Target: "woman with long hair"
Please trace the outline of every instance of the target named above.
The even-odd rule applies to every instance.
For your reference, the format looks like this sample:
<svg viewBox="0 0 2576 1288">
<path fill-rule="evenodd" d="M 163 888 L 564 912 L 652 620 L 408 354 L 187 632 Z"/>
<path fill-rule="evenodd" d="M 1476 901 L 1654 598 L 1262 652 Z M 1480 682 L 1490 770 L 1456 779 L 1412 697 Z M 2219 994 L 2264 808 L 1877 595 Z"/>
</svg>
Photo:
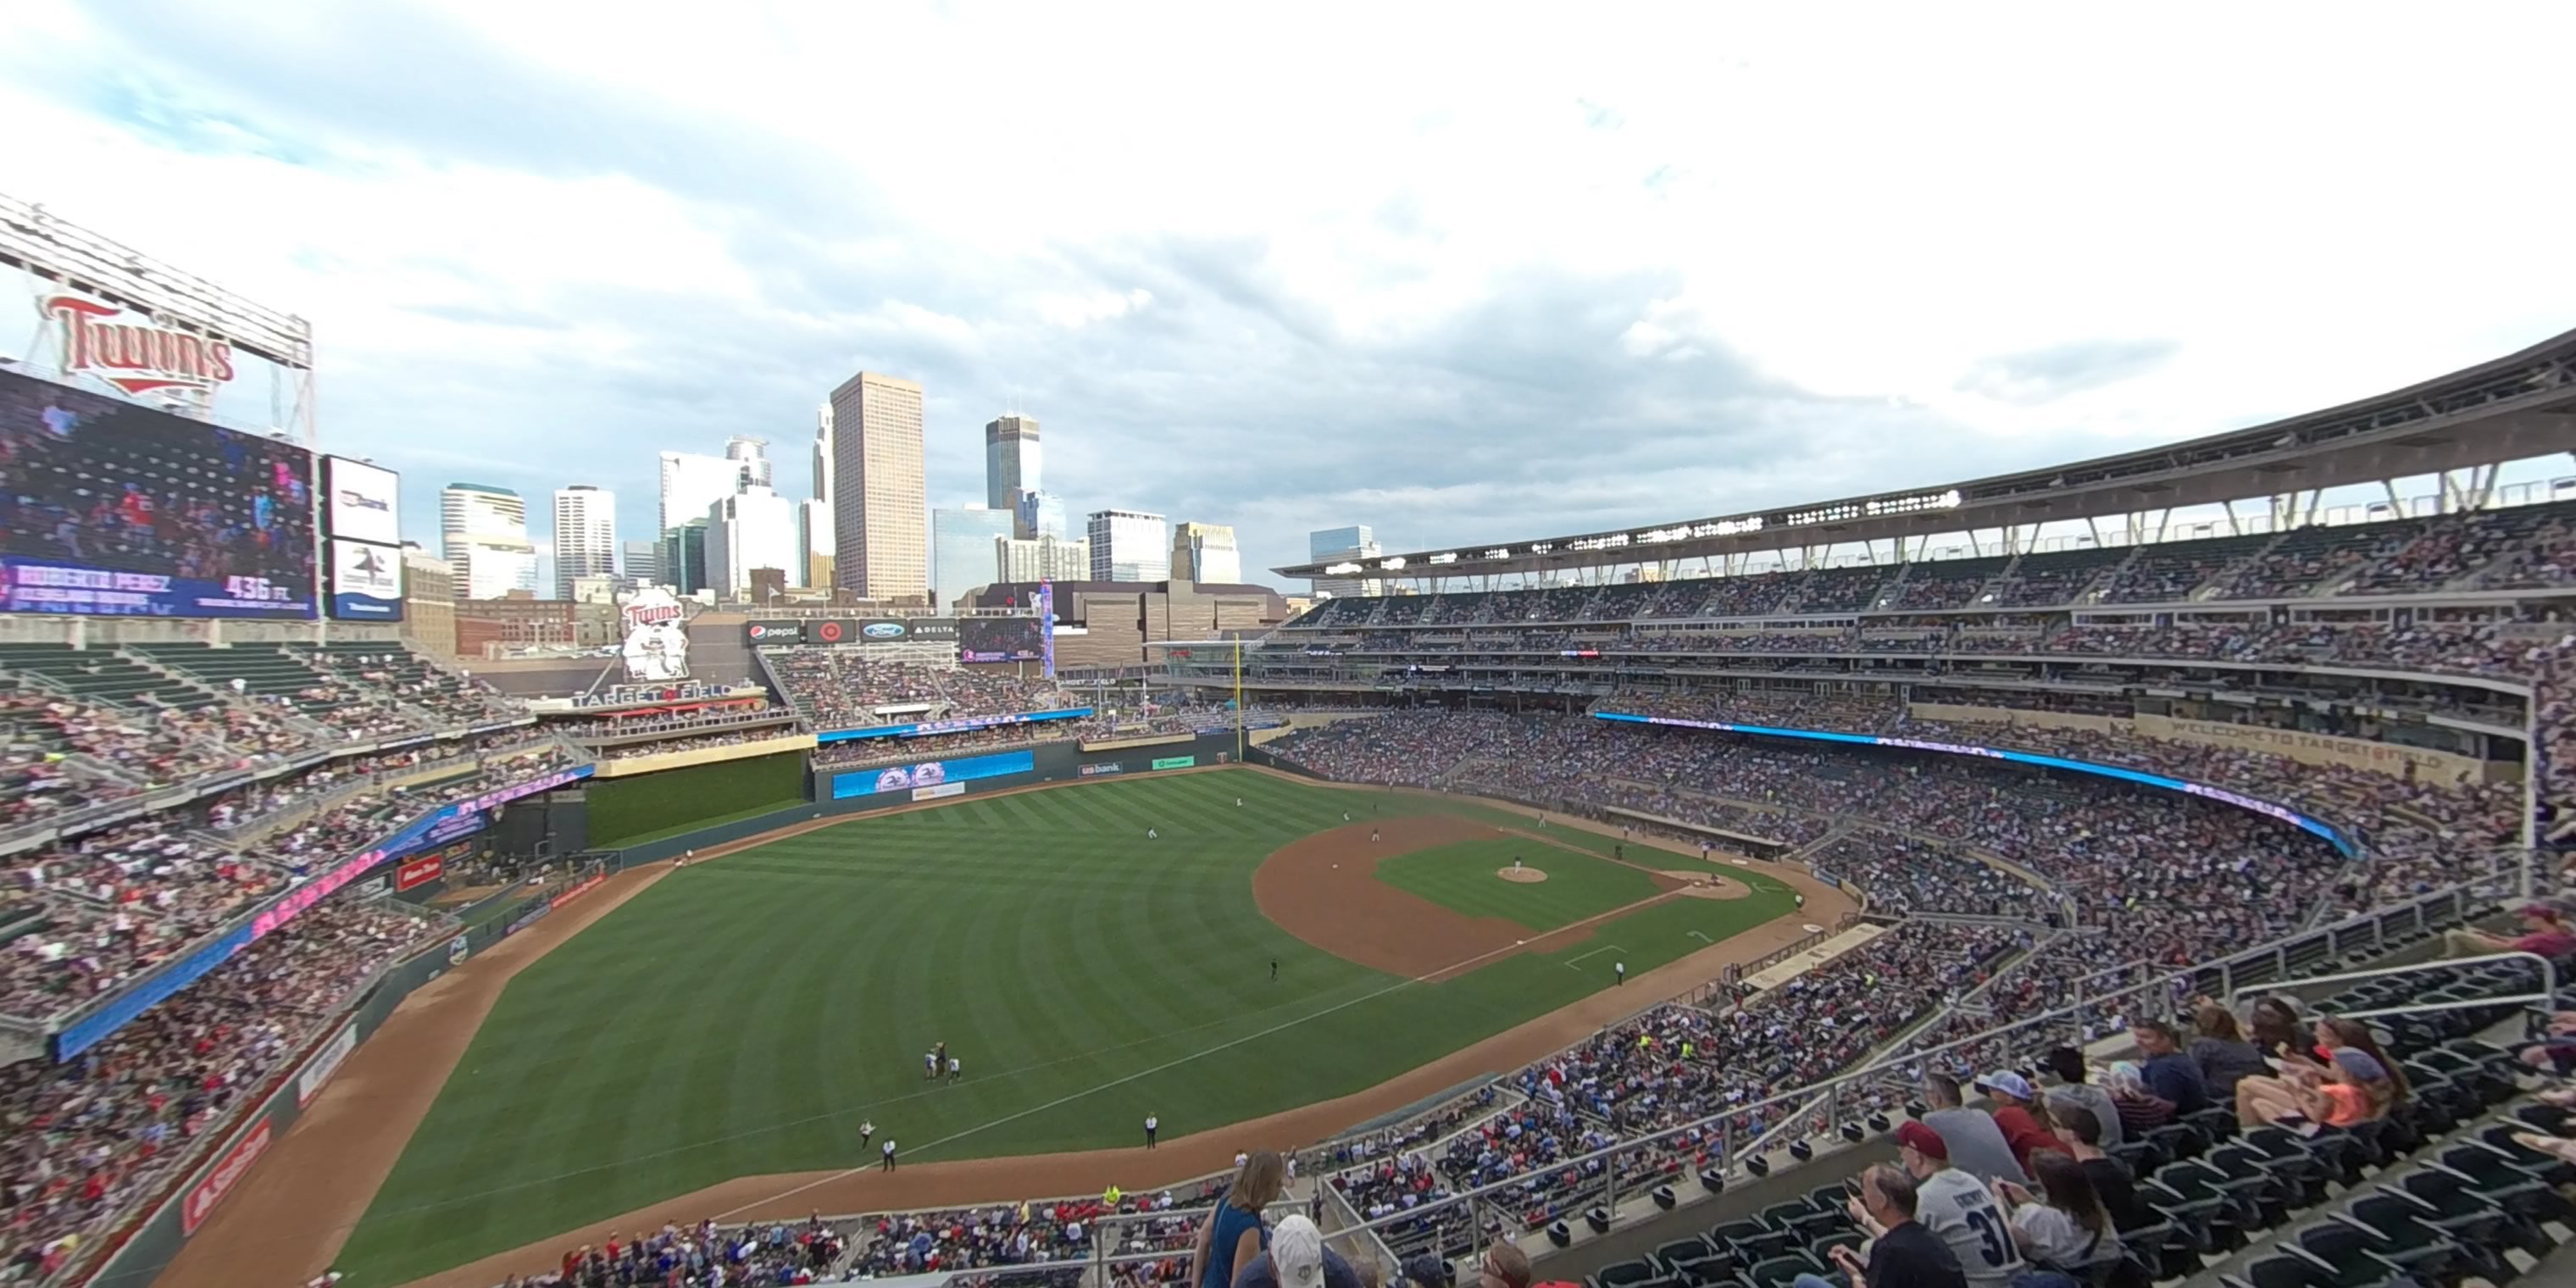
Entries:
<svg viewBox="0 0 2576 1288">
<path fill-rule="evenodd" d="M 2293 1003 L 2279 996 L 2265 996 L 2254 1001 L 2250 1010 L 2251 1040 L 2263 1055 L 2275 1058 L 2301 1050 L 2305 1046 L 2304 1035 L 2306 1029 Z"/>
<path fill-rule="evenodd" d="M 2066 1152 L 2050 1149 L 2034 1151 L 2030 1164 L 2039 1192 L 2001 1180 L 1993 1184 L 1997 1201 L 2005 1210 L 2015 1243 L 2033 1269 L 2014 1279 L 2015 1288 L 2071 1288 L 2091 1281 L 2098 1269 L 2118 1263 L 2124 1248 L 2108 1211 L 2083 1167 Z"/>
<path fill-rule="evenodd" d="M 2314 1026 L 2315 1052 L 2323 1062 L 2300 1053 L 2283 1057 L 2280 1077 L 2247 1077 L 2237 1085 L 2237 1110 L 2241 1125 L 2250 1128 L 2296 1119 L 2336 1128 L 2383 1117 L 2409 1093 L 2402 1069 L 2387 1058 L 2365 1025 L 2342 1018 L 2320 1019 Z"/>
<path fill-rule="evenodd" d="M 1203 1224 L 1192 1252 L 1191 1282 L 1201 1288 L 1229 1288 L 1238 1273 L 1265 1252 L 1270 1234 L 1262 1212 L 1279 1198 L 1285 1187 L 1285 1164 L 1278 1152 L 1263 1150 L 1248 1154 L 1227 1192 Z"/>
<path fill-rule="evenodd" d="M 2268 1075 L 2272 1069 L 2259 1047 L 2245 1038 L 2234 1013 L 2224 1006 L 2206 1000 L 2195 1009 L 2193 1020 L 2196 1034 L 2187 1051 L 2199 1069 L 2214 1099 L 2224 1100 L 2232 1095 L 2235 1086 L 2243 1077 Z"/>
</svg>

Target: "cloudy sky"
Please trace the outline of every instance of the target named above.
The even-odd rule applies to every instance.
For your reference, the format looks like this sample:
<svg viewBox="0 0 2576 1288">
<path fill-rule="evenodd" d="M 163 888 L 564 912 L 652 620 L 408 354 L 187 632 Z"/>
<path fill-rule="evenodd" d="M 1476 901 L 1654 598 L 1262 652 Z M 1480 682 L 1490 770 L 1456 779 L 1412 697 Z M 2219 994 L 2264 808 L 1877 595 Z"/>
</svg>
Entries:
<svg viewBox="0 0 2576 1288">
<path fill-rule="evenodd" d="M 928 386 L 932 505 L 981 497 L 980 424 L 1007 405 L 1044 419 L 1050 484 L 1076 512 L 1116 505 L 1238 525 L 1249 569 L 1302 560 L 1307 529 L 1372 522 L 1390 548 L 1520 538 L 1931 483 L 2225 429 L 2405 384 L 2576 327 L 2575 178 L 2561 155 L 2576 6 L 1973 6 L 1508 5 L 939 5 L 11 0 L 0 9 L 0 188 L 316 323 L 324 444 L 404 471 L 410 534 L 432 538 L 436 487 L 465 478 L 543 495 L 571 481 L 614 488 L 626 537 L 653 523 L 654 454 L 764 435 L 798 496 L 816 402 L 855 369 L 887 370 Z"/>
</svg>

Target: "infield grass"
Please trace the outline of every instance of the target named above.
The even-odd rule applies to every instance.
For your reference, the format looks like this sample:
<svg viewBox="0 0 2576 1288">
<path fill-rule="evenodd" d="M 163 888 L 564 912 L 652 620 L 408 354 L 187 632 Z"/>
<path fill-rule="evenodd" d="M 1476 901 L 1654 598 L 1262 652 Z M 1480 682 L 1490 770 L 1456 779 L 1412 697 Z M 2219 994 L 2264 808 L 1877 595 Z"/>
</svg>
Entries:
<svg viewBox="0 0 2576 1288">
<path fill-rule="evenodd" d="M 1506 920 L 1536 931 L 1551 930 L 1654 897 L 1658 891 L 1651 876 L 1636 869 L 1544 844 L 1532 844 L 1517 838 L 1498 838 L 1439 846 L 1381 860 L 1373 875 L 1378 881 L 1468 915 Z M 1497 877 L 1498 870 L 1510 867 L 1515 857 L 1547 875 L 1544 881 L 1517 884 Z"/>
<path fill-rule="evenodd" d="M 737 1176 L 861 1165 L 855 1125 L 870 1118 L 910 1162 L 1131 1145 L 1148 1111 L 1176 1136 L 1358 1091 L 1609 986 L 1613 959 L 1639 974 L 1790 911 L 1787 888 L 1743 868 L 1751 899 L 1676 899 L 1600 924 L 1588 941 L 1555 954 L 1510 956 L 1438 984 L 1413 983 L 1321 953 L 1271 923 L 1256 910 L 1250 879 L 1263 857 L 1298 837 L 1336 827 L 1361 798 L 1382 817 L 1451 812 L 1503 828 L 1531 828 L 1530 815 L 1464 802 L 1343 790 L 1233 771 L 1123 779 L 983 798 L 845 823 L 674 872 L 524 971 L 503 992 L 338 1261 L 361 1285 L 397 1284 Z M 1613 898 L 1613 877 L 1653 890 L 1643 874 L 1511 837 L 1464 888 Z M 943 1039 L 963 1062 L 963 1082 L 934 1089 L 922 1079 L 922 1054 Z M 1493 877 L 1516 847 L 1552 880 L 1515 888 Z M 1617 838 L 1551 827 L 1552 840 L 1605 854 Z M 1630 844 L 1632 861 L 1660 853 Z"/>
</svg>

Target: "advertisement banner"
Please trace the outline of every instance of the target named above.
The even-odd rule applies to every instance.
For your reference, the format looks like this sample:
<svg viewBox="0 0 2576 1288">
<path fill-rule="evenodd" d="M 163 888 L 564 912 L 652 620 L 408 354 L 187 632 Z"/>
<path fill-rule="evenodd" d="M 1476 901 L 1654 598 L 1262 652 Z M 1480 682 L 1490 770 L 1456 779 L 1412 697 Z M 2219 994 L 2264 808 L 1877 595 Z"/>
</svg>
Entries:
<svg viewBox="0 0 2576 1288">
<path fill-rule="evenodd" d="M 1197 763 L 1194 756 L 1157 758 L 1151 761 L 1150 769 L 1157 771 L 1192 767 Z"/>
<path fill-rule="evenodd" d="M 401 540 L 399 525 L 399 478 L 394 472 L 339 456 L 326 456 L 322 461 L 326 506 L 326 529 L 333 538 L 387 547 L 399 547 Z"/>
<path fill-rule="evenodd" d="M 462 964 L 470 952 L 469 938 L 460 934 L 451 940 L 447 949 L 447 960 L 451 967 Z"/>
<path fill-rule="evenodd" d="M 345 1026 L 321 1049 L 298 1075 L 296 1081 L 298 1107 L 308 1106 L 318 1092 L 355 1049 L 358 1037 L 356 1024 L 352 1023 Z"/>
<path fill-rule="evenodd" d="M 605 875 L 593 875 L 557 894 L 550 900 L 548 906 L 549 910 L 558 909 L 580 898 L 601 886 L 605 881 Z"/>
<path fill-rule="evenodd" d="M 330 544 L 330 585 L 329 616 L 339 620 L 398 622 L 403 618 L 403 567 L 401 551 L 394 547 L 378 546 L 334 537 Z"/>
<path fill-rule="evenodd" d="M 1116 774 L 1124 772 L 1124 764 L 1117 762 L 1105 762 L 1079 766 L 1078 775 L 1084 777 L 1092 777 Z"/>
<path fill-rule="evenodd" d="M 264 1117 L 257 1126 L 239 1140 L 201 1181 L 188 1192 L 182 1210 L 183 1233 L 193 1234 L 266 1151 L 272 1142 L 272 1120 Z"/>
<path fill-rule="evenodd" d="M 965 782 L 949 782 L 936 785 L 914 788 L 909 797 L 916 802 L 963 795 L 966 789 Z"/>
<path fill-rule="evenodd" d="M 315 616 L 316 582 L 312 454 L 296 444 L 232 430 L 12 372 L 0 371 L 0 441 L 8 444 L 9 501 L 0 516 L 0 612 L 209 618 L 310 619 Z"/>
<path fill-rule="evenodd" d="M 745 640 L 748 645 L 759 646 L 798 645 L 805 642 L 805 623 L 798 621 L 752 621 L 745 625 Z"/>
<path fill-rule="evenodd" d="M 553 908 L 553 904 L 549 901 L 537 903 L 509 923 L 503 931 L 504 937 L 515 934 L 531 926 L 549 914 Z"/>
<path fill-rule="evenodd" d="M 858 638 L 856 624 L 848 620 L 834 619 L 810 623 L 810 634 L 812 642 L 825 645 L 838 645 Z"/>
<path fill-rule="evenodd" d="M 1042 658 L 1042 674 L 1052 679 L 1056 674 L 1055 619 L 1052 583 L 1042 580 L 1038 592 L 1038 610 L 1041 634 Z"/>
<path fill-rule="evenodd" d="M 432 854 L 402 863 L 396 872 L 395 887 L 397 891 L 407 891 L 436 880 L 443 876 L 444 859 L 442 855 Z"/>
<path fill-rule="evenodd" d="M 827 732 L 816 735 L 817 744 L 883 737 L 909 737 L 960 732 L 990 727 L 1083 718 L 1093 715 L 1093 708 L 1083 708 L 959 718 L 909 724 L 876 726 Z"/>
<path fill-rule="evenodd" d="M 906 621 L 912 640 L 945 643 L 955 643 L 959 637 L 958 618 L 914 618 Z"/>
<path fill-rule="evenodd" d="M 488 816 L 480 812 L 470 812 L 443 819 L 428 826 L 418 838 L 399 845 L 387 847 L 388 857 L 399 859 L 407 857 L 420 850 L 442 845 L 482 831 L 488 824 Z"/>
<path fill-rule="evenodd" d="M 832 781 L 833 799 L 902 792 L 949 783 L 1035 771 L 1034 751 L 1022 750 L 947 761 L 932 761 L 911 765 L 862 770 L 835 775 Z"/>
</svg>

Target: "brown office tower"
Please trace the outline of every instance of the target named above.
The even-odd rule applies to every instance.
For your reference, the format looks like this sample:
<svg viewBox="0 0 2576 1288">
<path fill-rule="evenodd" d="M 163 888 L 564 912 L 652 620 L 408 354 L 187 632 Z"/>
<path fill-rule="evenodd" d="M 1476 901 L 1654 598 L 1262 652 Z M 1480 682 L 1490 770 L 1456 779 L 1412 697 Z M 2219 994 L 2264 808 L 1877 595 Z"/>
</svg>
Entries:
<svg viewBox="0 0 2576 1288">
<path fill-rule="evenodd" d="M 834 390 L 830 400 L 833 418 L 834 584 L 859 598 L 886 601 L 926 596 L 928 589 L 927 524 L 922 386 L 912 381 L 862 371 Z"/>
</svg>

